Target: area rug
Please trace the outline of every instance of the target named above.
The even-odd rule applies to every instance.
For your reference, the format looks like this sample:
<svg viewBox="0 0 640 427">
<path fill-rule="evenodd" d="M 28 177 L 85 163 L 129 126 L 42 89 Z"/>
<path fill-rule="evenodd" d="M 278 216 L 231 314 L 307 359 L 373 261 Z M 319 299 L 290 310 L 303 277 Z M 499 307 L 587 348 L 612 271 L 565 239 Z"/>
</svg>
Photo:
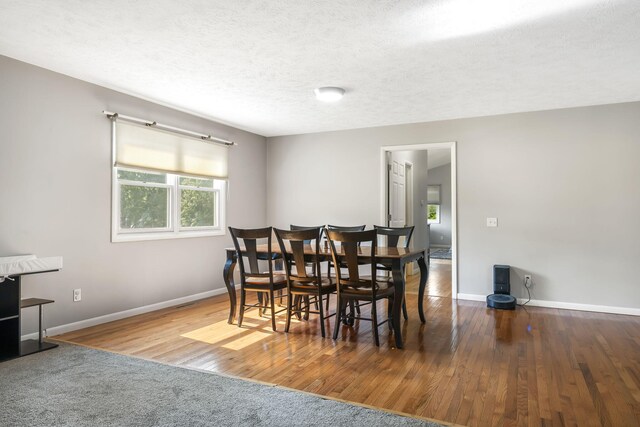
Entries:
<svg viewBox="0 0 640 427">
<path fill-rule="evenodd" d="M 431 249 L 430 250 L 430 258 L 437 259 L 452 259 L 452 255 L 451 248 L 433 248 Z"/>
<path fill-rule="evenodd" d="M 0 425 L 5 426 L 264 426 L 272 425 L 373 426 L 439 426 L 439 424 L 324 398 L 279 387 L 203 372 L 181 368 L 63 343 L 59 348 L 21 358 L 0 363 Z"/>
</svg>

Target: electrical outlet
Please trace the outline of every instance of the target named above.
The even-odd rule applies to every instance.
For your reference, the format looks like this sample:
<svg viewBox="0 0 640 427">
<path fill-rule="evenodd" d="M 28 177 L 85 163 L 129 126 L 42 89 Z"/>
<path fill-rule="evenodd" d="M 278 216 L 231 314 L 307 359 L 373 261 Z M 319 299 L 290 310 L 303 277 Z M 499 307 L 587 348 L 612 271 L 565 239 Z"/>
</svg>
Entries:
<svg viewBox="0 0 640 427">
<path fill-rule="evenodd" d="M 532 285 L 533 284 L 532 279 L 532 275 L 524 275 L 524 286 L 528 288 L 530 288 Z"/>
<path fill-rule="evenodd" d="M 498 219 L 496 218 L 486 218 L 486 226 L 489 227 L 498 227 Z"/>
<path fill-rule="evenodd" d="M 73 300 L 74 302 L 78 302 L 81 301 L 81 289 L 74 289 L 73 292 Z"/>
</svg>

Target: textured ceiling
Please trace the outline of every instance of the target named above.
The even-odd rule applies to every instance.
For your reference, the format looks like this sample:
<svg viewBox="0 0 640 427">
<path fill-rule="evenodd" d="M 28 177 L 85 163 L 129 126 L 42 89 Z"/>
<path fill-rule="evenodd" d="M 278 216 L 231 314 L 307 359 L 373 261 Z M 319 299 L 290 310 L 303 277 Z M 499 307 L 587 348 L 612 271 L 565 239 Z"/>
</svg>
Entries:
<svg viewBox="0 0 640 427">
<path fill-rule="evenodd" d="M 0 0 L 0 54 L 268 136 L 314 132 L 640 100 L 640 0 L 416 0 L 270 1 L 154 0 L 142 1 L 114 0 L 16 1 Z M 313 89 L 319 86 L 343 86 L 348 92 L 340 103 L 324 104 L 314 100 Z"/>
</svg>

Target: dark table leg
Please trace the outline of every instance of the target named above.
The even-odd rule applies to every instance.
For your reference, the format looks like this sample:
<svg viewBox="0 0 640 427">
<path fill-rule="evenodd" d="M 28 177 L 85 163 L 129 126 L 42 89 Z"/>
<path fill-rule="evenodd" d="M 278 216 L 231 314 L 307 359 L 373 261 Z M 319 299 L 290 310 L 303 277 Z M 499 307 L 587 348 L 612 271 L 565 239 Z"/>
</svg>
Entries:
<svg viewBox="0 0 640 427">
<path fill-rule="evenodd" d="M 227 260 L 224 267 L 223 274 L 224 281 L 227 289 L 230 301 L 230 311 L 228 321 L 229 324 L 233 324 L 234 318 L 235 318 L 237 302 L 236 301 L 236 292 L 234 279 L 233 275 L 236 263 L 235 256 L 231 256 L 227 255 Z"/>
<path fill-rule="evenodd" d="M 403 348 L 402 332 L 401 328 L 402 318 L 402 308 L 404 299 L 405 287 L 405 283 L 403 271 L 403 266 L 399 260 L 394 260 L 392 266 L 392 274 L 395 287 L 395 291 L 392 314 L 394 334 L 397 348 L 399 349 Z"/>
<path fill-rule="evenodd" d="M 426 285 L 428 278 L 428 269 L 425 260 L 426 255 L 418 259 L 418 265 L 420 269 L 420 279 L 418 299 L 418 306 L 419 316 L 422 323 L 425 323 L 426 321 L 423 308 L 423 303 Z"/>
</svg>

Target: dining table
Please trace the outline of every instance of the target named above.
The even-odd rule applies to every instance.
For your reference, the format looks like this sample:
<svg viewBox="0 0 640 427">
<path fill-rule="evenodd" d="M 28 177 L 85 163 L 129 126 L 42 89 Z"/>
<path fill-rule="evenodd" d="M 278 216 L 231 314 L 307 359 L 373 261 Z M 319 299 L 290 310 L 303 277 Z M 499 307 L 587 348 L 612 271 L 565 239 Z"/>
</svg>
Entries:
<svg viewBox="0 0 640 427">
<path fill-rule="evenodd" d="M 391 272 L 396 296 L 393 301 L 392 314 L 393 319 L 401 319 L 406 285 L 404 271 L 407 264 L 413 262 L 417 262 L 420 272 L 420 278 L 418 294 L 418 314 L 422 323 L 426 322 L 423 303 L 425 290 L 429 272 L 428 271 L 429 254 L 428 250 L 412 248 L 376 246 L 375 253 L 376 262 L 382 262 L 391 266 Z M 228 323 L 233 324 L 237 311 L 236 288 L 234 277 L 234 272 L 237 262 L 237 253 L 235 248 L 226 248 L 226 260 L 223 271 L 223 275 L 230 302 L 230 309 Z M 280 248 L 273 244 L 270 252 L 267 244 L 257 245 L 258 258 L 267 259 L 270 253 L 274 259 L 282 259 Z M 312 256 L 317 255 L 320 261 L 332 261 L 331 250 L 326 246 L 321 246 L 318 253 L 309 245 L 305 245 L 305 255 Z M 401 321 L 393 321 L 393 326 L 396 348 L 403 348 L 403 343 L 401 325 Z M 360 246 L 358 250 L 358 257 L 365 261 L 371 260 L 371 246 Z M 342 248 L 337 244 L 336 253 L 339 258 L 342 254 Z"/>
</svg>

